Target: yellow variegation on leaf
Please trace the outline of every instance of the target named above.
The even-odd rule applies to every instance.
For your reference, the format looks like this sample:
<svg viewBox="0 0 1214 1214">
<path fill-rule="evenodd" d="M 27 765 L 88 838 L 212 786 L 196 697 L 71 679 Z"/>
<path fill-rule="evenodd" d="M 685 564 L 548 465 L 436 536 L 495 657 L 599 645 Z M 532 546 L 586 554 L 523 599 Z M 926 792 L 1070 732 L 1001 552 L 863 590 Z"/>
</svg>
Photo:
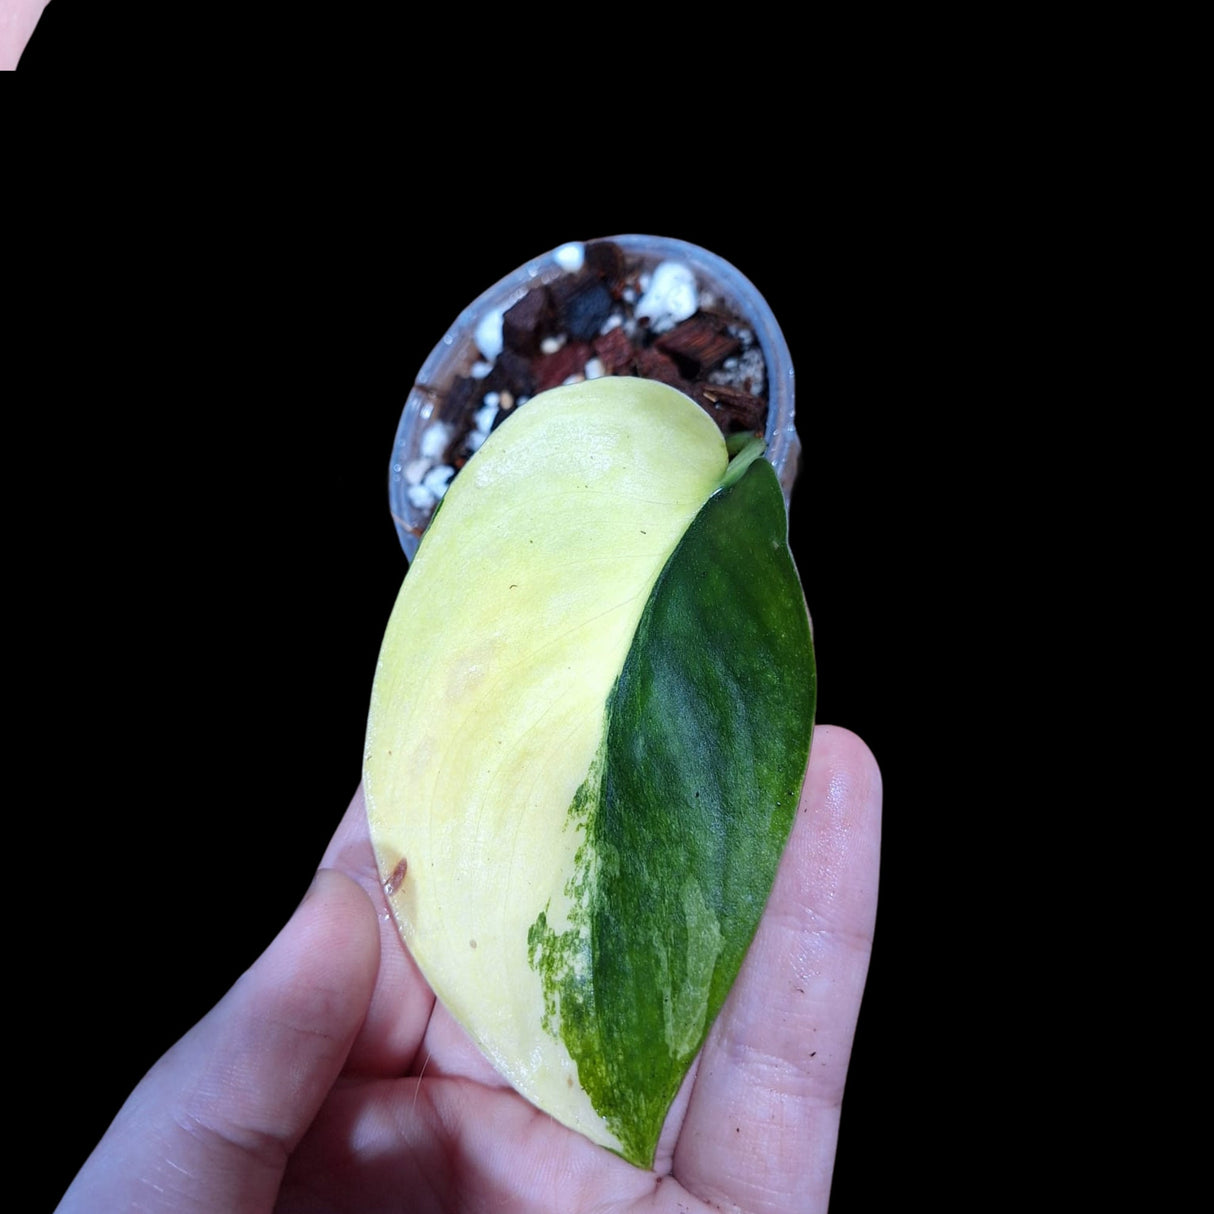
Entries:
<svg viewBox="0 0 1214 1214">
<path fill-rule="evenodd" d="M 455 478 L 419 547 L 388 626 L 373 687 L 364 764 L 364 787 L 375 854 L 402 937 L 437 995 L 514 1088 L 555 1118 L 641 1166 L 650 1166 L 665 1114 L 732 983 L 763 909 L 799 797 L 814 715 L 814 669 L 809 620 L 787 542 L 787 518 L 777 478 L 753 442 L 733 457 L 712 419 L 688 397 L 654 381 L 612 377 L 546 391 L 515 411 Z"/>
</svg>

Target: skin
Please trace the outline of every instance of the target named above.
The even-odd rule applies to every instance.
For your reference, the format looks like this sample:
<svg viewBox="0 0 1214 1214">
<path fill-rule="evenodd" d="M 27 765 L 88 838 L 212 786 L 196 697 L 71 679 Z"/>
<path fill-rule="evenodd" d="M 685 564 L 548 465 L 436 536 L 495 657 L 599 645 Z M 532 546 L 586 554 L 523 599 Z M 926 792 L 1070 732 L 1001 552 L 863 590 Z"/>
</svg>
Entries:
<svg viewBox="0 0 1214 1214">
<path fill-rule="evenodd" d="M 158 1062 L 132 1094 L 62 1200 L 58 1214 L 93 1211 L 374 1214 L 383 1211 L 525 1214 L 705 1214 L 709 1211 L 822 1214 L 827 1210 L 845 1076 L 867 969 L 876 912 L 882 778 L 862 741 L 842 728 L 818 727 L 799 813 L 762 923 L 733 990 L 668 1118 L 653 1172 L 637 1169 L 538 1112 L 502 1082 L 430 993 L 398 938 L 373 863 L 360 791 L 356 793 L 304 901 L 268 949 L 214 1009 Z"/>
<path fill-rule="evenodd" d="M 10 71 L 15 69 L 34 29 L 49 0 L 0 0 L 0 70 Z"/>
<path fill-rule="evenodd" d="M 148 1214 L 330 1214 L 386 1211 L 533 1214 L 707 1213 L 826 1214 L 845 1077 L 867 970 L 876 909 L 882 790 L 876 761 L 860 739 L 842 728 L 818 727 L 801 806 L 764 918 L 733 990 L 669 1115 L 653 1172 L 635 1168 L 540 1114 L 504 1084 L 432 996 L 404 949 L 388 914 L 367 835 L 361 789 L 356 793 L 307 895 L 270 947 L 214 1009 L 161 1059 L 135 1089 L 57 1207 L 60 1214 L 131 1209 Z M 0 0 L 0 70 L 14 70 L 48 0 Z"/>
<path fill-rule="evenodd" d="M 272 944 L 210 1014 L 175 1045 L 137 1086 L 57 1207 L 60 1214 L 106 1210 L 200 1214 L 434 1212 L 703 1214 L 707 1211 L 826 1214 L 845 1077 L 868 965 L 876 909 L 882 791 L 877 763 L 860 738 L 825 725 L 817 730 L 801 808 L 767 909 L 743 969 L 667 1121 L 653 1172 L 639 1170 L 550 1120 L 506 1087 L 430 993 L 400 942 L 386 907 L 367 836 L 361 789 L 357 791 L 305 898 Z M 49 0 L 0 0 L 0 70 L 14 70 Z"/>
</svg>

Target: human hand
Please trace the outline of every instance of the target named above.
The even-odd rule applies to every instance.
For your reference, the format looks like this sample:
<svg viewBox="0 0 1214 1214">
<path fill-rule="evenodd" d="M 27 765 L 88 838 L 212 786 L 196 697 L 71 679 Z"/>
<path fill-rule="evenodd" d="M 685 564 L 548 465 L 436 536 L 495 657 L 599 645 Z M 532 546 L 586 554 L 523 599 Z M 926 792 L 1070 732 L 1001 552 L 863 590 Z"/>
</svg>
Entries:
<svg viewBox="0 0 1214 1214">
<path fill-rule="evenodd" d="M 14 70 L 49 0 L 0 0 L 0 70 Z"/>
<path fill-rule="evenodd" d="M 653 1172 L 637 1169 L 537 1111 L 505 1084 L 431 993 L 405 950 L 389 914 L 368 838 L 360 789 L 327 850 L 313 888 L 274 942 L 214 1009 L 158 1062 L 132 1094 L 64 1197 L 58 1214 L 103 1210 L 304 1214 L 387 1211 L 639 1212 L 693 1214 L 721 1211 L 823 1213 L 827 1209 L 845 1076 L 866 973 L 876 905 L 882 784 L 876 763 L 862 741 L 843 729 L 818 727 L 801 805 L 764 917 L 733 989 L 667 1119 Z"/>
</svg>

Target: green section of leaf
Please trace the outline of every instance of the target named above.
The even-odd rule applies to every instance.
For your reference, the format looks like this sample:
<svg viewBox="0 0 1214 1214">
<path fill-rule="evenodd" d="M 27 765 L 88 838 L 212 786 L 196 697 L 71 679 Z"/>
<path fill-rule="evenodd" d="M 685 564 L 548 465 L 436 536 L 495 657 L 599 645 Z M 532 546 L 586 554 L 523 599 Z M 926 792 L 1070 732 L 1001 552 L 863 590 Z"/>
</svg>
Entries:
<svg viewBox="0 0 1214 1214">
<path fill-rule="evenodd" d="M 583 840 L 575 853 L 573 872 L 562 890 L 569 902 L 565 927 L 559 930 L 549 923 L 550 900 L 528 931 L 528 962 L 539 973 L 543 992 L 542 1028 L 554 1037 L 578 1041 L 590 1039 L 597 1033 L 592 968 L 591 909 L 597 900 L 597 858 L 586 837 L 588 824 L 596 817 L 602 789 L 602 757 L 600 753 L 570 807 L 566 829 L 576 830 Z"/>
<path fill-rule="evenodd" d="M 727 471 L 726 446 L 713 420 L 685 395 L 653 381 L 610 377 L 540 393 L 499 427 L 453 482 L 421 544 L 387 628 L 372 693 L 363 768 L 368 822 L 379 870 L 402 936 L 435 994 L 517 1090 L 563 1123 L 616 1151 L 621 1145 L 583 1090 L 561 1032 L 585 1038 L 598 1015 L 590 973 L 591 916 L 602 866 L 589 834 L 603 786 L 606 709 L 656 578 Z M 560 974 L 566 971 L 574 994 L 560 999 Z"/>
<path fill-rule="evenodd" d="M 722 485 L 723 489 L 731 487 L 742 477 L 752 464 L 764 454 L 767 445 L 763 440 L 753 435 L 745 434 L 740 436 L 734 435 L 727 443 L 727 450 L 731 456 Z"/>
<path fill-rule="evenodd" d="M 802 592 L 786 541 L 787 522 L 778 481 L 769 463 L 748 459 L 739 477 L 709 499 L 664 568 L 649 598 L 608 708 L 608 727 L 601 776 L 593 771 L 571 811 L 587 833 L 567 892 L 576 903 L 567 932 L 555 933 L 541 914 L 529 935 L 529 960 L 542 975 L 549 1027 L 557 1028 L 578 1067 L 579 1081 L 633 1163 L 649 1167 L 669 1104 L 736 976 L 766 901 L 799 799 L 814 716 L 815 680 L 812 642 Z"/>
</svg>

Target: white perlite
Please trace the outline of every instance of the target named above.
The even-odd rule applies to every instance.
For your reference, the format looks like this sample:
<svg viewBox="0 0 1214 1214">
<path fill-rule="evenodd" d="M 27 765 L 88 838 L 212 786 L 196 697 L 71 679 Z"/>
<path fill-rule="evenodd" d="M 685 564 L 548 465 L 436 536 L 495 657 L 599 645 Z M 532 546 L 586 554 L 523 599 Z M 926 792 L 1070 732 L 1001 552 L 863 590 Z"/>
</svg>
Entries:
<svg viewBox="0 0 1214 1214">
<path fill-rule="evenodd" d="M 493 309 L 483 316 L 475 329 L 475 340 L 477 348 L 487 362 L 493 362 L 503 350 L 503 312 L 499 309 Z"/>
<path fill-rule="evenodd" d="M 431 460 L 437 459 L 444 453 L 451 440 L 451 431 L 449 426 L 442 422 L 433 422 L 428 427 L 423 436 L 421 444 L 421 457 Z"/>
<path fill-rule="evenodd" d="M 694 315 L 698 306 L 698 296 L 695 275 L 690 267 L 682 263 L 664 260 L 654 269 L 648 289 L 636 305 L 635 314 L 637 318 L 649 320 L 651 331 L 664 332 Z"/>
<path fill-rule="evenodd" d="M 579 242 L 570 242 L 560 247 L 554 254 L 554 259 L 561 269 L 569 273 L 574 273 L 581 269 L 584 263 L 584 245 Z"/>
</svg>

